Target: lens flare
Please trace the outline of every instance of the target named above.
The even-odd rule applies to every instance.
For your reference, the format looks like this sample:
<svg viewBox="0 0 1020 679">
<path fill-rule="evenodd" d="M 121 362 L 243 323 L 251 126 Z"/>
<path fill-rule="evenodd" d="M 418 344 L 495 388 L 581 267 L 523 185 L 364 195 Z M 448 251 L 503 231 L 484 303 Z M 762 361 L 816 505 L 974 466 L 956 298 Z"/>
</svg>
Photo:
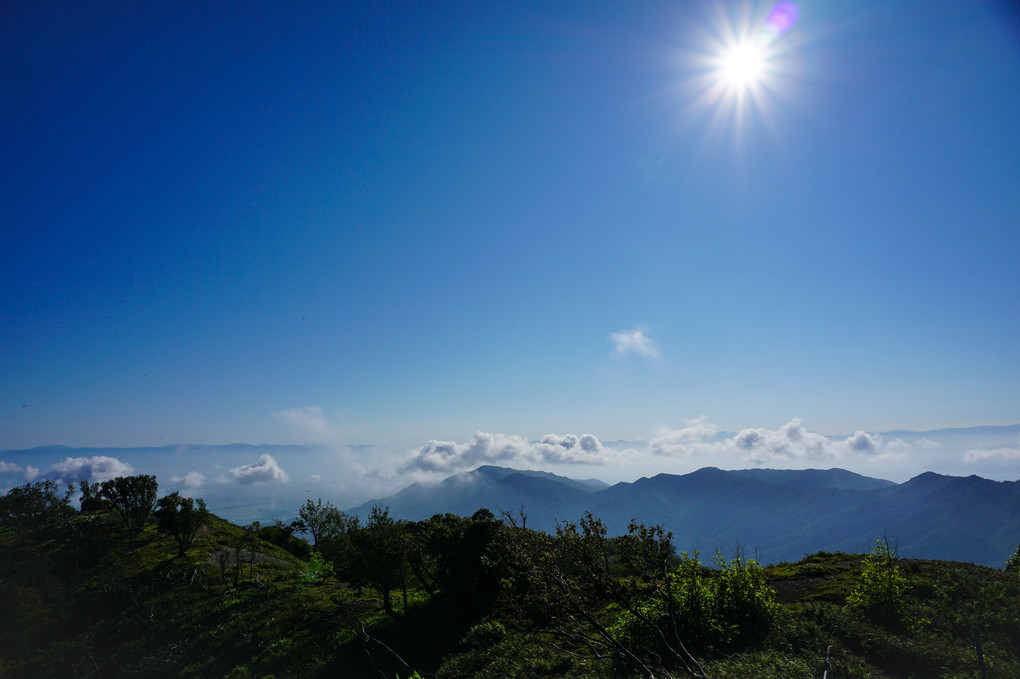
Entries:
<svg viewBox="0 0 1020 679">
<path fill-rule="evenodd" d="M 765 22 L 765 32 L 769 37 L 769 41 L 773 40 L 787 31 L 794 26 L 799 17 L 799 9 L 796 3 L 789 0 L 783 0 L 775 5 L 770 12 Z"/>
</svg>

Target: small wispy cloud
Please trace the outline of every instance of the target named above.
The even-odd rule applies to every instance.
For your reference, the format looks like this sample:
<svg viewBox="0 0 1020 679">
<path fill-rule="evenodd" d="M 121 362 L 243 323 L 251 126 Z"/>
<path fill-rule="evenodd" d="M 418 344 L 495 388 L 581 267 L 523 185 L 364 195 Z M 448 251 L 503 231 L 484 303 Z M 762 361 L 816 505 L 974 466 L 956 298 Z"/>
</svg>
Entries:
<svg viewBox="0 0 1020 679">
<path fill-rule="evenodd" d="M 645 359 L 654 360 L 660 358 L 660 351 L 658 346 L 647 334 L 647 329 L 639 327 L 629 330 L 622 330 L 611 333 L 609 337 L 614 346 L 613 355 L 619 359 L 628 354 L 632 354 Z"/>
<path fill-rule="evenodd" d="M 0 461 L 0 473 L 17 473 L 23 471 L 23 468 L 15 464 L 4 461 Z"/>
</svg>

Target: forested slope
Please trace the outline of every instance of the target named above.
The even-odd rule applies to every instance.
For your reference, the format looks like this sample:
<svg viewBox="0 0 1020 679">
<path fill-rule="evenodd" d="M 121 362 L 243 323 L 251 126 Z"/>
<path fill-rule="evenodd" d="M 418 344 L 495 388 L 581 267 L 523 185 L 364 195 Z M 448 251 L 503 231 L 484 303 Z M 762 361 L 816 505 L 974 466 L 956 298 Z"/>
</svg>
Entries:
<svg viewBox="0 0 1020 679">
<path fill-rule="evenodd" d="M 968 563 L 898 559 L 883 541 L 870 556 L 819 552 L 800 561 L 763 567 L 739 555 L 676 554 L 670 535 L 657 526 L 633 524 L 626 535 L 611 540 L 600 520 L 587 515 L 549 535 L 526 528 L 520 512 L 497 517 L 484 509 L 469 517 L 441 515 L 417 522 L 395 521 L 379 507 L 362 523 L 326 503 L 309 501 L 293 524 L 235 526 L 169 495 L 132 526 L 99 489 L 83 513 L 71 509 L 55 491 L 27 511 L 13 512 L 0 500 L 0 677 L 413 677 L 616 677 L 822 677 L 826 650 L 831 645 L 830 677 L 977 677 L 979 639 L 988 677 L 1020 677 L 1020 576 Z M 297 529 L 315 535 L 315 546 L 291 534 Z"/>
</svg>

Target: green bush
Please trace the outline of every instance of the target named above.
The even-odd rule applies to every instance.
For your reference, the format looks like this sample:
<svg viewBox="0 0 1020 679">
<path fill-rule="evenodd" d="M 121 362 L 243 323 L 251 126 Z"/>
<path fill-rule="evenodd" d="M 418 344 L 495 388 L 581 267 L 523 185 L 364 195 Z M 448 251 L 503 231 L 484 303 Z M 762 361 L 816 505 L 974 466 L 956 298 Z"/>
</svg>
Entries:
<svg viewBox="0 0 1020 679">
<path fill-rule="evenodd" d="M 895 550 L 891 547 L 887 538 L 883 538 L 877 541 L 871 553 L 863 560 L 864 567 L 858 584 L 846 600 L 850 608 L 876 623 L 891 626 L 897 626 L 903 622 L 906 582 L 896 563 Z"/>
<path fill-rule="evenodd" d="M 715 574 L 706 570 L 696 557 L 681 553 L 679 563 L 669 576 L 668 590 L 673 601 L 657 598 L 641 604 L 636 614 L 626 611 L 621 614 L 612 630 L 622 643 L 641 657 L 663 656 L 660 648 L 661 640 L 655 628 L 671 637 L 675 625 L 676 634 L 690 652 L 696 655 L 710 655 L 714 652 L 739 650 L 759 642 L 768 635 L 778 610 L 773 591 L 766 582 L 763 569 L 757 562 L 736 558 L 729 562 L 717 555 L 715 561 L 719 569 Z"/>
<path fill-rule="evenodd" d="M 754 560 L 745 560 L 739 556 L 727 563 L 718 553 L 715 560 L 720 572 L 714 583 L 714 614 L 723 630 L 723 641 L 725 645 L 742 647 L 759 642 L 770 632 L 777 609 L 774 592 L 766 581 L 763 568 Z"/>
</svg>

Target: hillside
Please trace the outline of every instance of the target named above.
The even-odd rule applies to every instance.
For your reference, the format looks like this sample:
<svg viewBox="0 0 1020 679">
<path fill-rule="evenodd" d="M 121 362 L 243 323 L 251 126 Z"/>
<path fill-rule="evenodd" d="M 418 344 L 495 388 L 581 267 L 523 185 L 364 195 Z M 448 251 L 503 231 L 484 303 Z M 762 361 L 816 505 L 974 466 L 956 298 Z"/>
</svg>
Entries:
<svg viewBox="0 0 1020 679">
<path fill-rule="evenodd" d="M 729 551 L 739 544 L 766 562 L 795 560 L 816 550 L 858 552 L 867 549 L 877 535 L 887 533 L 904 556 L 973 562 L 991 566 L 1000 566 L 1013 550 L 1020 533 L 1020 482 L 999 482 L 977 477 L 949 477 L 928 472 L 901 484 L 863 476 L 841 469 L 815 470 L 781 470 L 759 469 L 728 471 L 707 467 L 685 475 L 662 474 L 601 488 L 552 474 L 520 471 L 489 466 L 458 474 L 434 484 L 417 483 L 391 496 L 367 502 L 347 511 L 365 517 L 373 505 L 387 506 L 395 517 L 420 520 L 437 513 L 469 514 L 480 506 L 494 511 L 526 508 L 529 527 L 553 532 L 557 521 L 570 520 L 590 511 L 603 519 L 611 535 L 624 533 L 631 519 L 663 525 L 683 548 Z"/>
<path fill-rule="evenodd" d="M 653 570 L 628 581 L 627 543 L 566 531 L 558 540 L 499 522 L 483 511 L 468 519 L 449 515 L 411 524 L 377 516 L 366 525 L 350 527 L 314 551 L 283 527 L 236 526 L 210 515 L 185 554 L 151 520 L 133 537 L 116 514 L 104 511 L 64 514 L 30 526 L 5 523 L 0 528 L 0 676 L 15 679 L 57 677 L 379 677 L 409 677 L 412 668 L 425 677 L 637 677 L 633 666 L 612 654 L 592 656 L 600 638 L 597 627 L 579 626 L 570 606 L 583 606 L 598 624 L 640 655 L 649 642 L 640 640 L 626 607 L 657 596 Z M 881 620 L 847 604 L 847 597 L 864 583 L 862 555 L 824 552 L 766 568 L 758 581 L 754 564 L 723 560 L 707 571 L 695 561 L 668 557 L 679 592 L 699 592 L 706 609 L 689 608 L 691 599 L 677 598 L 679 620 L 702 620 L 683 635 L 708 677 L 820 677 L 825 648 L 832 645 L 832 677 L 973 677 L 978 663 L 971 628 L 979 632 L 990 677 L 1020 677 L 1020 577 L 974 564 L 898 558 L 892 562 L 904 585 L 896 596 L 897 618 Z M 736 577 L 756 599 L 731 607 L 722 584 Z M 588 559 L 591 548 L 605 549 L 607 572 Z M 401 577 L 385 588 L 382 570 Z M 757 605 L 762 613 L 757 619 L 745 615 Z M 652 674 L 664 678 L 668 662 Z M 660 544 L 653 534 L 640 544 Z"/>
</svg>

